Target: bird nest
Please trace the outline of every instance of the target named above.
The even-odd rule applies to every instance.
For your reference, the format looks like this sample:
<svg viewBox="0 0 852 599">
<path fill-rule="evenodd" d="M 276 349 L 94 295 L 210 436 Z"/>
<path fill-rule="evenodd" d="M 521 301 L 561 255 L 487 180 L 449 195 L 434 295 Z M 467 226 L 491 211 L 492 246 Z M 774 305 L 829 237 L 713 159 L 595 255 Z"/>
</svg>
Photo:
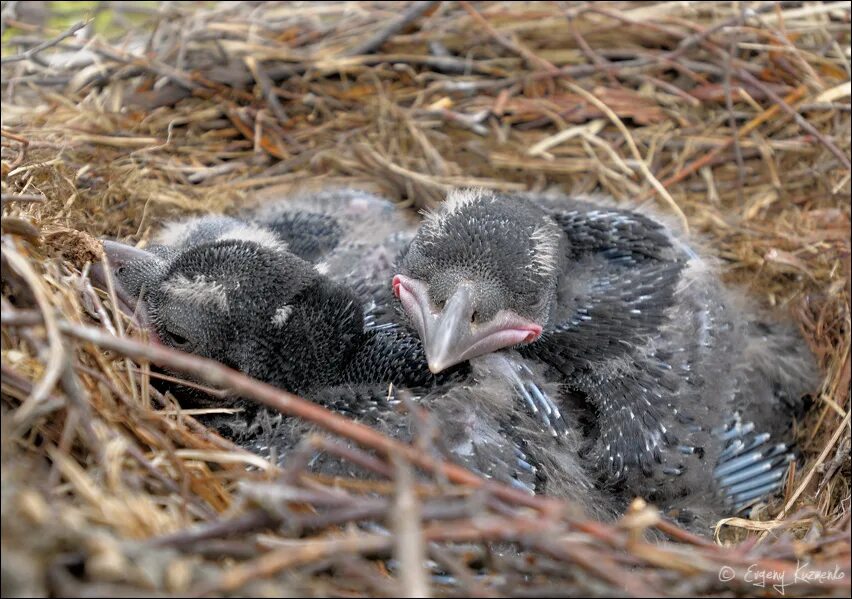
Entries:
<svg viewBox="0 0 852 599">
<path fill-rule="evenodd" d="M 463 2 L 218 3 L 2 3 L 2 595 L 58 595 L 440 595 L 850 595 L 850 8 L 848 2 L 659 3 L 629 2 Z M 99 255 L 101 235 L 144 243 L 164 220 L 178 215 L 236 210 L 247 202 L 340 184 L 375 191 L 413 210 L 433 208 L 452 187 L 473 185 L 508 190 L 604 191 L 630 206 L 649 201 L 674 215 L 721 260 L 725 278 L 796 321 L 825 373 L 812 407 L 795 428 L 801 459 L 776 502 L 717 524 L 715 539 L 698 538 L 669 524 L 638 499 L 618 523 L 590 522 L 559 498 L 531 497 L 444 462 L 427 436 L 409 446 L 214 363 L 149 344 L 84 275 Z M 306 439 L 282 469 L 208 431 L 159 384 L 155 363 L 312 422 L 328 433 Z M 310 459 L 321 450 L 375 474 L 367 479 L 323 478 L 310 472 Z"/>
</svg>

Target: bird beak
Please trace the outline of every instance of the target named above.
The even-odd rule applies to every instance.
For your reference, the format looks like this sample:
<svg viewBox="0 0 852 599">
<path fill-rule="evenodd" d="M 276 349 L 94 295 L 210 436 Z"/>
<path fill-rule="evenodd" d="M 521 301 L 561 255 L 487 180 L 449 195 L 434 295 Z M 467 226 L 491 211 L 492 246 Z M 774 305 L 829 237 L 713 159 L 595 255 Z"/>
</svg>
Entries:
<svg viewBox="0 0 852 599">
<path fill-rule="evenodd" d="M 158 259 L 155 255 L 144 250 L 128 245 L 108 240 L 102 240 L 103 245 L 105 261 L 96 263 L 91 266 L 89 273 L 93 283 L 99 288 L 108 291 L 109 287 L 108 277 L 112 279 L 112 283 L 118 304 L 117 308 L 133 319 L 143 328 L 148 328 L 144 301 L 129 294 L 114 274 L 117 269 L 134 260 L 147 260 Z"/>
<path fill-rule="evenodd" d="M 456 364 L 505 348 L 534 341 L 541 335 L 542 327 L 536 323 L 520 316 L 511 310 L 503 310 L 497 313 L 494 318 L 484 323 L 474 323 L 472 317 L 476 308 L 473 287 L 467 283 L 460 283 L 441 311 L 435 309 L 428 297 L 427 287 L 423 282 L 397 274 L 393 280 L 394 291 L 418 331 L 423 342 L 430 371 L 438 373 Z"/>
<path fill-rule="evenodd" d="M 156 259 L 155 255 L 148 251 L 125 244 L 109 240 L 102 240 L 104 252 L 112 268 L 117 268 L 135 260 L 145 260 Z"/>
</svg>

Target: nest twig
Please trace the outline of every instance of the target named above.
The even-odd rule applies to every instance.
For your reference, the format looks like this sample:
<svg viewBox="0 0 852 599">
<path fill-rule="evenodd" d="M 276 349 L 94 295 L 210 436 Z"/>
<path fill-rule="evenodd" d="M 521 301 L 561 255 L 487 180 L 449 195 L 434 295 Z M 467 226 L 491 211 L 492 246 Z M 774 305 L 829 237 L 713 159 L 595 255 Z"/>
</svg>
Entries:
<svg viewBox="0 0 852 599">
<path fill-rule="evenodd" d="M 781 592 L 789 596 L 850 594 L 850 207 L 849 3 L 416 2 L 163 4 L 101 3 L 94 11 L 43 16 L 23 2 L 3 6 L 2 235 L 3 585 L 21 594 L 100 595 L 141 592 L 195 596 L 234 593 L 506 595 L 560 594 L 701 595 Z M 364 187 L 418 210 L 433 207 L 452 186 L 478 185 L 507 190 L 559 188 L 575 194 L 602 191 L 633 206 L 653 200 L 680 220 L 722 264 L 725 276 L 766 306 L 794 317 L 819 360 L 826 378 L 797 434 L 803 465 L 790 475 L 782 501 L 719 524 L 716 540 L 702 539 L 673 526 L 640 501 L 615 525 L 589 521 L 560 498 L 527 496 L 438 459 L 436 454 L 395 440 L 219 365 L 147 343 L 84 278 L 103 234 L 144 243 L 163 220 L 188 213 L 228 211 L 304 189 L 339 185 Z M 282 469 L 208 430 L 158 385 L 153 363 L 312 422 L 328 435 L 307 438 Z M 310 473 L 310 461 L 319 451 L 349 462 L 370 477 L 329 479 Z"/>
</svg>

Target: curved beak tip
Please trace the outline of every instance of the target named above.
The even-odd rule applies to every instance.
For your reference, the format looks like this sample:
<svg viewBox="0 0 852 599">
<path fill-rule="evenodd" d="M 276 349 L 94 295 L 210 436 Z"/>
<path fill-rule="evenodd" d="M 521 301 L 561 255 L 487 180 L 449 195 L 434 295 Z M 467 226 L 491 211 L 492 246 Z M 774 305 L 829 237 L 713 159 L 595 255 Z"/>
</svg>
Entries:
<svg viewBox="0 0 852 599">
<path fill-rule="evenodd" d="M 464 356 L 455 351 L 430 351 L 434 349 L 426 346 L 426 357 L 429 370 L 435 375 L 465 360 Z"/>
<path fill-rule="evenodd" d="M 438 374 L 447 367 L 441 362 L 429 361 L 428 366 L 429 370 L 434 374 Z"/>
</svg>

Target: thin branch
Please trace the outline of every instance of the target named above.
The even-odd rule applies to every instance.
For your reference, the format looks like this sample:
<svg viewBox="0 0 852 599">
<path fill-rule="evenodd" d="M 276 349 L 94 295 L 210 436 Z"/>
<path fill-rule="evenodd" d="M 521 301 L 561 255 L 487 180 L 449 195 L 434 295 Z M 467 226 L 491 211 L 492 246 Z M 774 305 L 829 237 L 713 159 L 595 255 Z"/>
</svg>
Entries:
<svg viewBox="0 0 852 599">
<path fill-rule="evenodd" d="M 421 506 L 414 490 L 414 475 L 409 464 L 400 459 L 393 459 L 396 470 L 396 485 L 397 491 L 391 516 L 394 531 L 396 559 L 400 562 L 401 577 L 400 577 L 401 597 L 429 597 L 429 587 L 424 569 L 425 555 L 425 546 L 422 534 L 421 521 Z"/>
<path fill-rule="evenodd" d="M 827 148 L 847 170 L 852 171 L 852 163 L 848 157 L 838 148 L 834 142 L 821 133 L 796 110 L 791 107 L 786 101 L 776 94 L 773 90 L 744 69 L 738 69 L 737 74 L 740 78 L 760 89 L 783 111 L 793 118 L 800 128 L 804 130 L 815 138 Z"/>
<path fill-rule="evenodd" d="M 662 182 L 664 186 L 669 187 L 679 182 L 712 162 L 735 142 L 732 136 L 712 151 L 695 160 Z M 774 105 L 758 115 L 743 127 L 738 130 L 737 135 L 741 138 L 748 134 L 763 123 L 772 118 L 780 109 L 779 105 Z M 802 85 L 787 96 L 787 101 L 792 102 L 802 97 L 806 93 L 807 87 Z M 640 201 L 648 198 L 651 193 L 644 193 Z"/>
<path fill-rule="evenodd" d="M 560 502 L 547 498 L 532 496 L 524 492 L 492 481 L 488 481 L 461 467 L 451 463 L 437 460 L 421 452 L 416 448 L 392 439 L 369 427 L 353 421 L 310 401 L 252 378 L 212 360 L 181 352 L 159 345 L 154 345 L 112 335 L 99 328 L 59 321 L 58 327 L 62 334 L 78 339 L 138 360 L 145 360 L 174 369 L 197 378 L 214 387 L 230 389 L 235 394 L 255 401 L 290 416 L 296 416 L 319 426 L 330 432 L 376 450 L 387 456 L 396 455 L 402 456 L 426 471 L 442 476 L 455 483 L 483 489 L 506 501 L 540 510 L 543 516 L 550 517 L 561 510 Z M 18 326 L 41 322 L 38 312 L 33 311 L 8 313 L 7 311 L 0 322 L 8 326 Z"/>
<path fill-rule="evenodd" d="M 42 203 L 46 201 L 46 199 L 43 195 L 37 194 L 4 194 L 0 194 L 0 201 L 3 204 L 15 202 L 36 203 Z"/>
<path fill-rule="evenodd" d="M 731 85 L 731 75 L 732 65 L 737 53 L 736 36 L 732 36 L 730 43 L 729 52 L 724 64 L 725 74 L 723 79 L 723 83 L 725 95 L 725 103 L 728 114 L 728 121 L 729 127 L 733 133 L 733 146 L 734 154 L 737 166 L 737 195 L 739 203 L 743 203 L 743 188 L 745 181 L 745 167 L 736 118 L 734 111 L 733 99 Z M 740 23 L 741 25 L 743 18 L 741 12 Z"/>
<path fill-rule="evenodd" d="M 377 51 L 392 37 L 400 32 L 439 3 L 434 0 L 413 2 L 401 15 L 394 19 L 384 28 L 365 41 L 344 53 L 344 56 L 356 56 L 360 55 L 371 54 Z"/>
<path fill-rule="evenodd" d="M 504 47 L 520 55 L 532 66 L 544 69 L 550 73 L 555 73 L 560 70 L 550 62 L 536 55 L 530 50 L 518 42 L 508 39 L 499 32 L 467 1 L 461 0 L 459 3 L 472 18 L 485 29 L 494 40 Z"/>
<path fill-rule="evenodd" d="M 256 81 L 260 87 L 263 94 L 266 99 L 269 106 L 280 124 L 288 121 L 289 117 L 277 97 L 274 84 L 263 68 L 254 57 L 248 56 L 245 60 Z"/>
<path fill-rule="evenodd" d="M 20 54 L 0 58 L 0 64 L 5 64 L 17 62 L 30 59 L 47 49 L 57 45 L 69 37 L 73 36 L 76 32 L 85 27 L 90 21 L 76 23 L 58 36 L 35 46 Z"/>
</svg>

